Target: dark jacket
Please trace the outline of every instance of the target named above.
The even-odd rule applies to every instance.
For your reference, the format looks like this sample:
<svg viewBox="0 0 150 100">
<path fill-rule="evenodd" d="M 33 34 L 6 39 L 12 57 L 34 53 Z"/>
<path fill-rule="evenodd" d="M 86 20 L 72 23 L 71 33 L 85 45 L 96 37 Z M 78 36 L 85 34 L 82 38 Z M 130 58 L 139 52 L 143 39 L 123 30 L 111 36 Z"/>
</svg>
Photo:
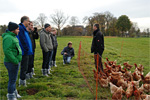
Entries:
<svg viewBox="0 0 150 100">
<path fill-rule="evenodd" d="M 38 32 L 33 31 L 29 31 L 29 35 L 32 43 L 32 48 L 34 53 L 36 46 L 35 39 L 38 39 L 39 37 Z"/>
<path fill-rule="evenodd" d="M 19 32 L 17 36 L 18 40 L 19 40 L 19 44 L 22 50 L 22 55 L 32 55 L 33 53 L 32 47 L 32 43 L 27 30 L 25 26 L 21 23 L 20 25 L 19 23 Z"/>
<path fill-rule="evenodd" d="M 55 48 L 56 49 L 58 45 L 57 38 L 57 36 L 53 34 L 51 36 L 53 43 L 53 48 Z"/>
<path fill-rule="evenodd" d="M 97 30 L 93 32 L 93 39 L 91 49 L 91 53 L 95 52 L 93 53 L 97 54 L 98 52 L 101 56 L 104 50 L 104 37 L 102 33 L 101 34 L 100 30 Z"/>
<path fill-rule="evenodd" d="M 43 51 L 46 52 L 54 50 L 53 49 L 53 45 L 51 37 L 51 34 L 44 29 L 40 31 L 40 45 Z"/>
<path fill-rule="evenodd" d="M 69 48 L 69 46 L 65 47 L 61 53 L 63 56 L 65 51 L 67 54 L 66 56 L 72 57 L 76 54 L 74 54 L 74 49 L 73 48 Z"/>
</svg>

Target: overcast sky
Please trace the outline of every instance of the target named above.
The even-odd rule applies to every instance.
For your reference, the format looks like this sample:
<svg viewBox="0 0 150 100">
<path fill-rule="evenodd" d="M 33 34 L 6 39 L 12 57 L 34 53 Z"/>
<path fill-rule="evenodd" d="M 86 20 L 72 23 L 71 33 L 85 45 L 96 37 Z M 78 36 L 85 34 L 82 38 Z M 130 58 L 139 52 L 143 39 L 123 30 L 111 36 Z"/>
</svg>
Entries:
<svg viewBox="0 0 150 100">
<path fill-rule="evenodd" d="M 30 17 L 30 20 L 34 20 L 38 17 L 39 13 L 44 13 L 48 18 L 50 15 L 50 14 L 54 13 L 54 10 L 58 10 L 56 9 L 63 11 L 66 15 L 73 16 L 77 16 L 82 24 L 82 20 L 84 16 L 90 16 L 95 12 L 102 12 L 109 11 L 117 18 L 122 15 L 126 15 L 129 16 L 130 20 L 133 22 L 137 22 L 142 32 L 144 28 L 150 28 L 150 0 L 0 0 L 0 25 L 6 24 L 7 25 L 9 21 L 12 21 L 18 23 L 20 22 L 20 18 L 24 15 L 26 15 Z"/>
</svg>

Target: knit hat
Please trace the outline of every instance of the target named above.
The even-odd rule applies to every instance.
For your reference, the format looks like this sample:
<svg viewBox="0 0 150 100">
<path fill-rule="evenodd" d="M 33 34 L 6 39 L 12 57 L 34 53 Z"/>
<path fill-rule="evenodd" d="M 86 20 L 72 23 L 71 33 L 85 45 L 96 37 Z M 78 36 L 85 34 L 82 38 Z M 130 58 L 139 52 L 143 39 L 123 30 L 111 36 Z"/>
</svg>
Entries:
<svg viewBox="0 0 150 100">
<path fill-rule="evenodd" d="M 47 23 L 44 25 L 44 27 L 45 29 L 51 25 Z"/>
<path fill-rule="evenodd" d="M 9 32 L 10 31 L 14 31 L 15 30 L 19 27 L 18 24 L 17 24 L 13 22 L 9 22 L 8 27 Z"/>
</svg>

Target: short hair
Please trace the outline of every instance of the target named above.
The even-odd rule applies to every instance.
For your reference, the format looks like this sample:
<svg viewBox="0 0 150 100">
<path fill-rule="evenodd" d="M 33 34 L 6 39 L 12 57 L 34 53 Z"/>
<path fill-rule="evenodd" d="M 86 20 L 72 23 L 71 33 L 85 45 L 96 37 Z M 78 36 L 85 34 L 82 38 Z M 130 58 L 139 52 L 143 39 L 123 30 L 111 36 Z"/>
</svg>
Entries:
<svg viewBox="0 0 150 100">
<path fill-rule="evenodd" d="M 52 32 L 57 31 L 56 28 L 52 27 L 51 30 Z"/>
<path fill-rule="evenodd" d="M 68 43 L 68 46 L 73 44 L 72 43 L 70 40 Z"/>
<path fill-rule="evenodd" d="M 94 24 L 94 25 L 98 30 L 99 28 L 99 24 Z"/>
<path fill-rule="evenodd" d="M 29 21 L 29 26 L 31 22 L 32 23 L 34 22 L 30 21 Z"/>
<path fill-rule="evenodd" d="M 30 18 L 28 16 L 24 16 L 22 17 L 21 18 L 21 23 L 22 23 L 26 20 Z"/>
</svg>

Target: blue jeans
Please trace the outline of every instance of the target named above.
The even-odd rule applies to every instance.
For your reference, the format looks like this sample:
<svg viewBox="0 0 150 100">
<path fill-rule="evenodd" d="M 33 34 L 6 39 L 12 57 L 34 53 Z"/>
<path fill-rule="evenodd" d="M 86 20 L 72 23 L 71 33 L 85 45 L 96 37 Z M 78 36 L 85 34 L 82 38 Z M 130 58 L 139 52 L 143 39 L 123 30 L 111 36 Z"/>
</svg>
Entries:
<svg viewBox="0 0 150 100">
<path fill-rule="evenodd" d="M 69 64 L 71 60 L 71 57 L 69 56 L 63 55 L 63 59 L 65 64 Z"/>
<path fill-rule="evenodd" d="M 10 93 L 11 94 L 12 92 L 13 94 L 16 89 L 16 83 L 18 75 L 18 69 L 19 71 L 20 62 L 18 65 L 12 64 L 14 63 L 4 62 L 4 64 L 6 67 L 8 71 L 9 78 L 8 85 L 8 93 Z"/>
</svg>

